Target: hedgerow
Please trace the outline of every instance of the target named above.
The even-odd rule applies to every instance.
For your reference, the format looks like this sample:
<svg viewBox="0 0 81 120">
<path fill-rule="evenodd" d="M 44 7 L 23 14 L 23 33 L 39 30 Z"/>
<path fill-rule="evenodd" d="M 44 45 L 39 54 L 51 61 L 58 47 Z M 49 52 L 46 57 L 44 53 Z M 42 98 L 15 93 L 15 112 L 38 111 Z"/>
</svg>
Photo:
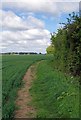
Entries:
<svg viewBox="0 0 81 120">
<path fill-rule="evenodd" d="M 54 53 L 55 58 L 54 60 L 54 64 L 56 68 L 61 70 L 65 72 L 67 72 L 74 76 L 80 76 L 81 78 L 81 17 L 78 15 L 74 13 L 70 14 L 69 13 L 69 18 L 67 18 L 67 23 L 65 24 L 66 23 L 61 23 L 64 24 L 64 27 L 57 30 L 59 31 L 55 34 L 56 33 L 52 34 L 51 35 L 51 40 L 52 44 L 54 47 L 55 48 Z"/>
</svg>

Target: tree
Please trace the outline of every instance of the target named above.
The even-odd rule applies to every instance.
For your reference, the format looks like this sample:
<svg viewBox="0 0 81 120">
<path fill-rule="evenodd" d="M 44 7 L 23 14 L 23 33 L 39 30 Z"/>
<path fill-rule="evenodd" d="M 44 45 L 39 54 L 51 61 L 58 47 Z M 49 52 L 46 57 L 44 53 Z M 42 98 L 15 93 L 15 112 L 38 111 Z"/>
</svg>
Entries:
<svg viewBox="0 0 81 120">
<path fill-rule="evenodd" d="M 47 54 L 54 54 L 55 50 L 54 46 L 53 45 L 49 45 L 51 46 L 48 46 L 46 50 Z"/>
</svg>

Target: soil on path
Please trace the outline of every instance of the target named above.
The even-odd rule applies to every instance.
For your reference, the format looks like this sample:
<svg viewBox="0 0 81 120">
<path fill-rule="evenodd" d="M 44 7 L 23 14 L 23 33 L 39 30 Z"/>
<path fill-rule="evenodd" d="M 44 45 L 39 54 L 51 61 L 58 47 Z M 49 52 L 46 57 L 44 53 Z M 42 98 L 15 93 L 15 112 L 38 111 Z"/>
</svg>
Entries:
<svg viewBox="0 0 81 120">
<path fill-rule="evenodd" d="M 36 70 L 36 65 L 32 65 L 27 71 L 23 79 L 24 85 L 18 92 L 18 97 L 16 101 L 16 106 L 18 106 L 18 108 L 15 112 L 15 118 L 35 118 L 36 116 L 36 109 L 31 106 L 33 105 L 30 105 L 30 103 L 32 99 L 31 94 L 30 96 L 29 89 L 31 88 L 32 82 L 35 78 Z"/>
</svg>

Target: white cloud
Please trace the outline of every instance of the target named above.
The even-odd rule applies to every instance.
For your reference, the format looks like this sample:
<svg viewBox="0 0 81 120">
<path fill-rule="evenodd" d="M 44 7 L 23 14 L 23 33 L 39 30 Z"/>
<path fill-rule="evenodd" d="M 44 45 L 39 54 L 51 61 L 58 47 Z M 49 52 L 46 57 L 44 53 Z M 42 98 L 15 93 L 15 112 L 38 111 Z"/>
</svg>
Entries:
<svg viewBox="0 0 81 120">
<path fill-rule="evenodd" d="M 18 16 L 14 13 L 10 11 L 6 11 L 8 12 L 0 10 L 0 16 L 2 16 L 2 18 L 0 20 L 0 26 L 1 24 L 3 29 L 19 30 L 24 30 L 29 29 L 34 27 L 38 27 L 43 28 L 44 26 L 44 22 L 32 16 L 28 16 L 27 19 L 23 20 L 22 18 Z M 2 24 L 1 23 L 2 20 Z"/>
<path fill-rule="evenodd" d="M 5 40 L 9 41 L 12 40 L 13 41 L 14 40 L 15 44 L 17 41 L 28 40 L 26 41 L 39 40 L 37 39 L 41 40 L 45 38 L 46 39 L 47 38 L 48 40 L 50 36 L 50 32 L 48 30 L 44 29 L 38 29 L 40 28 L 36 29 L 32 29 L 23 31 L 3 31 L 2 35 L 3 39 L 2 37 L 3 41 L 7 41 Z"/>
<path fill-rule="evenodd" d="M 32 16 L 28 16 L 27 20 L 27 22 L 28 20 L 30 25 L 35 25 L 32 27 L 36 27 L 36 26 L 40 28 L 44 28 L 44 22 L 43 22 L 40 20 Z"/>
<path fill-rule="evenodd" d="M 23 11 L 30 12 L 41 12 L 50 14 L 55 15 L 59 14 L 60 11 L 67 12 L 71 12 L 75 11 L 79 9 L 79 7 L 78 2 L 81 0 L 19 0 L 19 3 L 18 0 L 13 0 L 15 1 L 11 0 L 5 0 L 7 1 L 3 0 L 2 2 L 3 4 L 3 8 L 8 8 L 12 10 L 15 9 L 19 11 L 19 9 Z M 74 2 L 76 3 L 73 3 Z"/>
<path fill-rule="evenodd" d="M 50 32 L 44 29 L 44 30 L 43 29 L 41 30 L 42 33 L 38 35 L 36 34 L 36 32 L 39 33 L 40 30 L 38 29 L 35 30 L 36 32 L 33 32 L 33 34 L 32 34 L 32 31 L 34 31 L 32 28 L 31 30 L 27 30 L 27 31 L 17 31 L 16 33 L 15 31 L 3 31 L 2 38 L 3 41 L 2 41 L 3 53 L 4 51 L 8 52 L 10 49 L 15 51 L 18 51 L 21 50 L 22 51 L 24 49 L 24 51 L 35 51 L 35 52 L 39 52 L 39 48 L 41 48 L 42 50 L 41 52 L 45 52 L 46 47 L 50 44 L 50 33 L 49 33 Z M 12 49 L 13 48 L 13 49 Z M 8 51 L 7 51 L 8 50 Z"/>
<path fill-rule="evenodd" d="M 40 28 L 36 29 L 32 29 L 23 31 L 3 31 L 2 36 L 3 43 L 14 44 L 12 43 L 19 44 L 23 44 L 34 41 L 36 42 L 38 41 L 44 42 L 46 40 L 47 41 L 45 45 L 47 45 L 47 42 L 49 42 L 50 36 L 50 32 L 48 30 L 44 29 L 38 29 Z M 39 43 L 41 42 L 38 42 L 38 44 Z"/>
<path fill-rule="evenodd" d="M 43 21 L 34 17 L 35 16 L 30 16 L 30 15 L 24 20 L 20 17 L 14 13 L 10 11 L 0 11 L 0 16 L 2 13 L 2 31 L 0 32 L 0 36 L 2 36 L 1 40 L 2 38 L 2 40 L 0 49 L 2 47 L 3 52 L 14 51 L 39 51 L 39 48 L 41 48 L 41 52 L 45 52 L 45 48 L 50 44 L 50 32 L 43 27 L 45 26 Z"/>
</svg>

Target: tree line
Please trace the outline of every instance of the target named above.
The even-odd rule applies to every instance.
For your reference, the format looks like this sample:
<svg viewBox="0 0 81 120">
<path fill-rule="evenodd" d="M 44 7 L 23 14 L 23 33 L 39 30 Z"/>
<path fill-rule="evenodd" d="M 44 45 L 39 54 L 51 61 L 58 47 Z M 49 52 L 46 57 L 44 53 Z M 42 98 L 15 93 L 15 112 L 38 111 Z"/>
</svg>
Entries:
<svg viewBox="0 0 81 120">
<path fill-rule="evenodd" d="M 43 54 L 40 52 L 41 53 L 31 52 L 8 52 L 4 53 L 0 53 L 4 55 L 4 54 L 7 55 L 28 55 L 39 54 Z"/>
</svg>

